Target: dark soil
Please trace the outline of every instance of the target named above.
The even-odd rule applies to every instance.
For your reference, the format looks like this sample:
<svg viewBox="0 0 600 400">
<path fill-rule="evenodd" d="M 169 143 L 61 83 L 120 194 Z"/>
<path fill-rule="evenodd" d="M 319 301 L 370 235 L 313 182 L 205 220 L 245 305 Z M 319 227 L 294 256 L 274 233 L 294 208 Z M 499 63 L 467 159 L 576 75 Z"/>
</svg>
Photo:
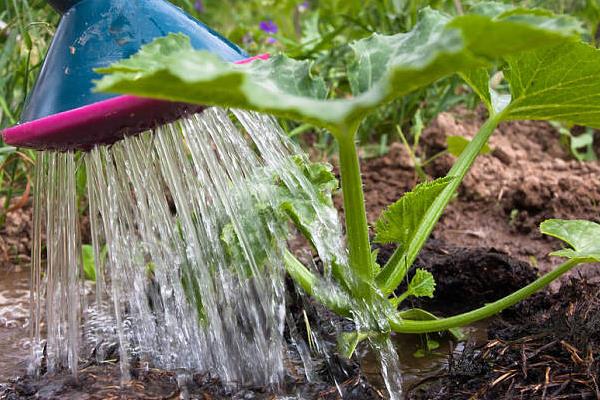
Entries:
<svg viewBox="0 0 600 400">
<path fill-rule="evenodd" d="M 468 311 L 501 298 L 527 285 L 537 277 L 534 269 L 528 264 L 507 255 L 493 248 L 468 248 L 452 245 L 439 240 L 430 240 L 425 247 L 407 276 L 407 282 L 411 279 L 415 268 L 422 268 L 428 270 L 433 274 L 436 280 L 436 291 L 433 299 L 425 298 L 415 300 L 411 306 L 422 308 L 435 312 L 441 315 L 449 315 Z M 391 254 L 390 248 L 383 248 L 379 253 L 379 262 L 384 263 Z M 405 281 L 399 288 L 399 293 L 403 292 L 407 286 Z"/>
<path fill-rule="evenodd" d="M 600 285 L 576 279 L 564 285 L 556 294 L 541 293 L 505 312 L 489 326 L 489 341 L 481 346 L 469 344 L 452 353 L 447 368 L 440 374 L 411 387 L 408 398 L 413 399 L 600 399 L 598 380 L 600 374 L 600 302 Z"/>
</svg>

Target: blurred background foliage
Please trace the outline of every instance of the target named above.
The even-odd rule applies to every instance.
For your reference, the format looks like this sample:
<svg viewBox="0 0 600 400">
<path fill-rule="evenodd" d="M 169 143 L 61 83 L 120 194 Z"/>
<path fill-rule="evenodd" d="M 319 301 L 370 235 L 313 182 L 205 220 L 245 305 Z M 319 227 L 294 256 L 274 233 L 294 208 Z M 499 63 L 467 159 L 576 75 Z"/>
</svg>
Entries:
<svg viewBox="0 0 600 400">
<path fill-rule="evenodd" d="M 311 60 L 315 71 L 325 77 L 335 95 L 351 95 L 345 72 L 346 61 L 351 51 L 349 43 L 377 32 L 387 34 L 409 31 L 415 24 L 419 10 L 427 6 L 455 15 L 463 13 L 472 2 L 461 0 L 170 0 L 175 4 L 240 45 L 251 54 L 284 52 L 292 57 Z M 60 16 L 42 0 L 0 0 L 0 129 L 17 123 L 27 94 L 36 77 Z M 390 142 L 401 140 L 400 132 L 406 132 L 405 139 L 411 142 L 434 116 L 460 103 L 475 108 L 477 100 L 470 90 L 456 77 L 450 77 L 414 93 L 383 108 L 364 123 L 360 131 L 359 140 L 365 155 L 379 155 L 386 152 Z M 12 197 L 28 194 L 32 161 L 36 154 L 31 151 L 20 151 L 0 143 L 0 209 L 0 221 L 10 206 Z M 598 29 L 600 21 L 600 0 L 525 0 L 511 2 L 526 7 L 541 7 L 576 16 L 586 24 L 588 41 L 597 45 L 600 41 Z M 309 144 L 325 158 L 332 152 L 333 142 L 328 134 L 308 125 L 299 125 L 291 121 L 282 121 L 282 125 L 291 136 L 301 138 L 300 133 L 311 132 Z"/>
</svg>

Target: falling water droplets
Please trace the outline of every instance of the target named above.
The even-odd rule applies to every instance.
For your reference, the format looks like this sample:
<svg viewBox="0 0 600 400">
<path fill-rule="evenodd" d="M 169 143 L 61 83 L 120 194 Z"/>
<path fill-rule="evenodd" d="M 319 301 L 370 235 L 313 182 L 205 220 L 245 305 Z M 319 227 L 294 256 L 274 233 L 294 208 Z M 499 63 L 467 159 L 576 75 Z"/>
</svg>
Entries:
<svg viewBox="0 0 600 400">
<path fill-rule="evenodd" d="M 301 154 L 272 118 L 254 113 L 210 108 L 203 112 L 134 137 L 129 137 L 109 147 L 99 146 L 84 154 L 43 152 L 37 157 L 32 276 L 32 315 L 33 359 L 31 371 L 40 371 L 44 357 L 50 373 L 67 368 L 76 375 L 80 361 L 119 359 L 123 384 L 129 380 L 133 362 L 178 372 L 182 381 L 188 381 L 192 372 L 210 371 L 218 375 L 224 383 L 234 385 L 280 385 L 284 376 L 284 328 L 286 315 L 283 256 L 289 226 L 276 211 L 278 206 L 273 176 L 309 206 L 315 217 L 308 228 L 323 265 L 323 278 L 314 293 L 339 293 L 339 301 L 349 301 L 332 278 L 332 266 L 347 264 L 345 247 L 336 209 L 319 201 L 320 195 L 291 156 Z M 96 280 L 92 286 L 84 281 L 81 250 L 76 169 L 85 167 L 87 188 L 79 194 L 87 197 L 91 244 L 94 256 Z M 315 373 L 311 352 L 327 358 L 331 355 L 316 336 L 307 341 L 296 332 L 293 336 L 309 382 Z M 401 383 L 391 371 L 398 366 L 391 344 L 385 343 L 380 347 L 384 377 L 391 393 L 399 393 Z M 46 237 L 46 249 L 40 240 L 44 232 Z M 42 260 L 48 259 L 44 272 Z"/>
</svg>

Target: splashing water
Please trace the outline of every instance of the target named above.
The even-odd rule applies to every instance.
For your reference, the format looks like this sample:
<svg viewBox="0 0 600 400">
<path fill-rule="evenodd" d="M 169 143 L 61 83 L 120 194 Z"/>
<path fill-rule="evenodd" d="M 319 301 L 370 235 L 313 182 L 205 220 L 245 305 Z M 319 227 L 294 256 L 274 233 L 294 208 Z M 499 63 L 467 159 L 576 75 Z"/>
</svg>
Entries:
<svg viewBox="0 0 600 400">
<path fill-rule="evenodd" d="M 130 362 L 139 360 L 167 370 L 213 371 L 227 384 L 280 384 L 284 371 L 283 331 L 285 320 L 283 251 L 286 245 L 287 225 L 278 214 L 275 178 L 296 195 L 308 201 L 317 216 L 308 227 L 325 269 L 325 284 L 331 284 L 331 263 L 346 264 L 345 249 L 335 209 L 317 201 L 319 194 L 291 157 L 299 152 L 272 118 L 254 113 L 211 108 L 204 112 L 109 146 L 99 146 L 85 154 L 42 152 L 37 159 L 32 268 L 32 316 L 33 360 L 31 372 L 39 372 L 44 363 L 50 373 L 67 367 L 76 375 L 80 359 L 95 359 L 101 361 L 119 356 L 123 382 L 129 379 Z M 85 284 L 78 217 L 84 193 L 88 200 L 90 238 L 95 258 L 95 285 Z M 45 255 L 41 240 L 44 225 L 46 240 Z M 48 260 L 43 274 L 42 259 Z"/>
</svg>

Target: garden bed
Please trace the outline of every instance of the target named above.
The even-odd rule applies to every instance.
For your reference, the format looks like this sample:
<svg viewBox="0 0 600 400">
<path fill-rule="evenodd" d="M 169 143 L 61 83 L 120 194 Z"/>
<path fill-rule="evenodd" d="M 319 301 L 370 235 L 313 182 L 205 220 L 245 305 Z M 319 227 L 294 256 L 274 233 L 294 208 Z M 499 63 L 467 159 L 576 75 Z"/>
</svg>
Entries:
<svg viewBox="0 0 600 400">
<path fill-rule="evenodd" d="M 558 142 L 558 133 L 547 123 L 510 123 L 501 125 L 491 141 L 491 154 L 480 157 L 462 186 L 458 199 L 453 201 L 415 265 L 431 270 L 437 281 L 436 298 L 415 304 L 445 315 L 455 314 L 495 300 L 532 281 L 537 274 L 548 271 L 556 261 L 547 255 L 561 244 L 538 233 L 538 223 L 547 218 L 584 218 L 600 222 L 600 162 L 574 162 Z M 571 274 L 586 279 L 564 280 L 560 291 L 543 292 L 508 310 L 485 326 L 476 326 L 478 340 L 455 344 L 447 338 L 436 338 L 442 346 L 423 360 L 411 357 L 423 341 L 397 335 L 394 339 L 403 350 L 399 353 L 405 370 L 405 385 L 409 398 L 461 399 L 466 398 L 594 398 L 599 395 L 598 386 L 600 339 L 598 268 L 586 267 Z M 285 391 L 302 393 L 304 398 L 339 399 L 337 381 L 345 399 L 380 399 L 385 391 L 377 377 L 372 356 L 367 355 L 362 366 L 356 360 L 346 361 L 334 355 L 335 325 L 326 322 L 336 318 L 327 311 L 291 290 L 288 305 L 296 336 L 307 338 L 303 310 L 331 356 L 328 360 L 316 357 L 313 382 L 307 383 L 297 348 L 291 345 L 293 334 L 288 331 L 289 349 Z M 119 388 L 119 370 L 114 363 L 86 365 L 78 381 L 66 376 L 44 377 L 39 383 L 27 378 L 14 380 L 0 389 L 8 399 L 30 398 L 35 395 L 48 398 L 180 398 L 176 374 L 136 366 L 131 373 L 135 379 L 124 389 Z M 393 144 L 385 156 L 363 161 L 363 173 L 369 219 L 372 223 L 384 207 L 415 185 L 416 178 L 410 157 L 401 145 Z M 481 122 L 480 114 L 461 109 L 451 113 L 442 113 L 423 133 L 421 147 L 423 155 L 432 156 L 444 150 L 447 135 L 472 136 Z M 195 399 L 273 399 L 272 389 L 260 388 L 228 389 L 207 374 L 190 378 L 186 390 Z M 2 234 L 2 243 L 21 243 L 1 261 L 4 271 L 13 271 L 18 260 L 28 261 L 29 210 L 12 212 Z M 425 169 L 433 177 L 443 176 L 452 164 L 452 155 L 443 155 Z M 384 247 L 379 255 L 381 262 L 390 255 Z M 21 225 L 10 223 L 15 217 L 20 216 Z M 13 232 L 12 226 L 22 226 Z"/>
</svg>

